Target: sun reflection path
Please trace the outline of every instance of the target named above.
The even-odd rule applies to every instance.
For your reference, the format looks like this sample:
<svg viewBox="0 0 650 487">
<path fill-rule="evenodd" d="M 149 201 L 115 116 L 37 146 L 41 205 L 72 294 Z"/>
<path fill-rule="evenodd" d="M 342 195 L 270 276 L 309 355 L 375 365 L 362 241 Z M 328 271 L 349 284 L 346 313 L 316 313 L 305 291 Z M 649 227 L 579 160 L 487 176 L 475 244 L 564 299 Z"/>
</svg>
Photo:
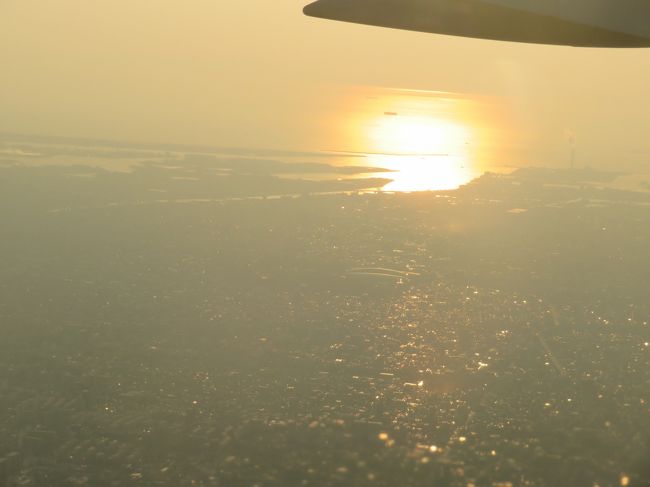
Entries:
<svg viewBox="0 0 650 487">
<path fill-rule="evenodd" d="M 374 88 L 364 88 L 356 91 L 349 105 L 345 119 L 347 145 L 358 148 L 365 156 L 364 162 L 367 166 L 387 169 L 393 172 L 380 175 L 393 180 L 381 190 L 392 192 L 406 192 L 456 189 L 480 175 L 477 153 L 483 154 L 490 117 L 490 105 L 469 96 L 451 93 Z"/>
<path fill-rule="evenodd" d="M 386 155 L 367 155 L 368 165 L 380 167 L 395 171 L 386 175 L 393 180 L 383 187 L 381 191 L 392 192 L 407 192 L 441 190 L 453 190 L 469 182 L 479 175 L 461 157 L 444 155 L 440 156 Z"/>
<path fill-rule="evenodd" d="M 396 153 L 408 155 L 446 154 L 455 152 L 467 142 L 471 135 L 469 128 L 459 122 L 443 119 L 433 115 L 420 114 L 414 115 L 395 112 L 385 112 L 382 116 L 376 117 L 368 126 L 368 138 L 375 152 L 388 153 Z"/>
<path fill-rule="evenodd" d="M 392 177 L 393 181 L 384 187 L 384 191 L 414 191 L 455 189 L 471 180 L 473 176 L 468 169 L 469 160 L 466 151 L 471 135 L 469 128 L 457 121 L 442 119 L 436 116 L 422 113 L 401 115 L 397 112 L 388 112 L 378 117 L 368 125 L 368 139 L 376 151 L 384 154 L 369 156 L 369 163 L 395 171 Z"/>
</svg>

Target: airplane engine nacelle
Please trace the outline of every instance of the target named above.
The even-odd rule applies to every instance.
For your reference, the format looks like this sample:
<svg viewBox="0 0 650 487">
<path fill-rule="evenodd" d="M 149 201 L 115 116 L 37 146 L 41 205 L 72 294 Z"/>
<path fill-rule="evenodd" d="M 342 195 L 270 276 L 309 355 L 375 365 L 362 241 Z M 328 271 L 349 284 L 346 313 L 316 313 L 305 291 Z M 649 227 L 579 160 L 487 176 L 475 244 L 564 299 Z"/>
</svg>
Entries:
<svg viewBox="0 0 650 487">
<path fill-rule="evenodd" d="M 650 0 L 318 0 L 303 9 L 306 15 L 328 19 L 407 30 L 497 40 L 588 47 L 650 47 Z"/>
</svg>

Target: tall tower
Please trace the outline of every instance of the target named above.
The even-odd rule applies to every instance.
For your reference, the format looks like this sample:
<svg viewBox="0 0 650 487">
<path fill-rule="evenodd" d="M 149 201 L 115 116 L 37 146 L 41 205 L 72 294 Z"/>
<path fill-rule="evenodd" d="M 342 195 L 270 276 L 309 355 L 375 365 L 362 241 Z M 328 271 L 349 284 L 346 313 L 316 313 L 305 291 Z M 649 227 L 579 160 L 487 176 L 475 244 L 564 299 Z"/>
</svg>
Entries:
<svg viewBox="0 0 650 487">
<path fill-rule="evenodd" d="M 576 155 L 576 136 L 573 131 L 567 130 L 566 134 L 570 152 L 569 157 L 570 169 L 575 169 Z"/>
</svg>

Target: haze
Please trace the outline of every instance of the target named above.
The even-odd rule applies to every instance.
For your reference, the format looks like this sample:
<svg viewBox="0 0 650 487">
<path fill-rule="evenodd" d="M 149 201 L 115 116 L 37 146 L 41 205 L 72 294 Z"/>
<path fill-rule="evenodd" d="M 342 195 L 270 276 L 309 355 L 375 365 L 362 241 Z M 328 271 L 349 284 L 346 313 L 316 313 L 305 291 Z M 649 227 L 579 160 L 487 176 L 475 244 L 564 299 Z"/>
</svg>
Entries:
<svg viewBox="0 0 650 487">
<path fill-rule="evenodd" d="M 39 0 L 0 0 L 0 487 L 509 487 L 650 486 L 650 477 L 650 113 L 650 50 L 593 50 L 510 44 L 394 31 L 306 18 L 298 0 Z"/>
<path fill-rule="evenodd" d="M 303 1 L 291 0 L 234 2 L 201 0 L 103 1 L 64 0 L 57 2 L 5 0 L 0 7 L 0 58 L 3 67 L 0 82 L 0 131 L 8 132 L 140 141 L 301 150 L 345 149 L 336 128 L 346 110 L 341 92 L 360 86 L 441 91 L 471 96 L 496 97 L 513 113 L 507 130 L 525 142 L 525 156 L 516 155 L 517 162 L 556 165 L 564 163 L 567 130 L 576 134 L 582 160 L 597 167 L 640 166 L 650 153 L 647 128 L 650 123 L 650 99 L 647 95 L 650 61 L 647 50 L 594 50 L 522 45 L 421 34 L 322 21 L 302 16 Z M 513 162 L 506 151 L 502 163 Z"/>
</svg>

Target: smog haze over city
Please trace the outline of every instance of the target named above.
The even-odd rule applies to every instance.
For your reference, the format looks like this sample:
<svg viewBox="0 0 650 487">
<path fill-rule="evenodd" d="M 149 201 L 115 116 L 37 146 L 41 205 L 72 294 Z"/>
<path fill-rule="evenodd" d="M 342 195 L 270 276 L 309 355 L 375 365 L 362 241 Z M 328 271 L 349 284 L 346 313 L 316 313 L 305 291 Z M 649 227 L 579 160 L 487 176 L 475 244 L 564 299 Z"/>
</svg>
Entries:
<svg viewBox="0 0 650 487">
<path fill-rule="evenodd" d="M 44 2 L 5 0 L 0 7 L 0 218 L 0 487 L 150 486 L 251 487 L 333 486 L 566 487 L 650 486 L 650 57 L 648 49 L 596 49 L 520 44 L 417 33 L 326 21 L 303 16 L 304 1 L 113 0 Z"/>
</svg>

